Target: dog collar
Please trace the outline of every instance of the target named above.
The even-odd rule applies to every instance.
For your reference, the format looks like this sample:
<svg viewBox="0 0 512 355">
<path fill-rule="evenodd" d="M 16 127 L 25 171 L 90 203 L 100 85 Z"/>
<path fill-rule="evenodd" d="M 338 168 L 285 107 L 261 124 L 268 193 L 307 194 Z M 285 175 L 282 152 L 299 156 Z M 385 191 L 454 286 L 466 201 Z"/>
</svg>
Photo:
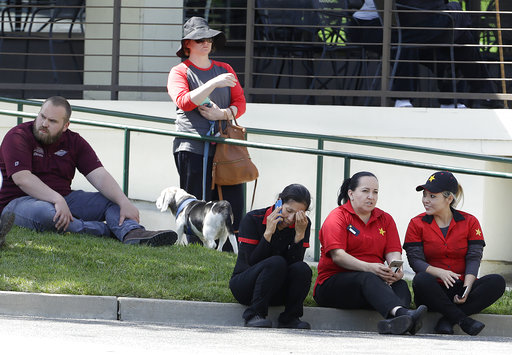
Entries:
<svg viewBox="0 0 512 355">
<path fill-rule="evenodd" d="M 176 214 L 176 218 L 178 218 L 179 215 L 184 209 L 188 204 L 197 200 L 194 198 L 189 198 L 181 203 L 177 210 Z"/>
</svg>

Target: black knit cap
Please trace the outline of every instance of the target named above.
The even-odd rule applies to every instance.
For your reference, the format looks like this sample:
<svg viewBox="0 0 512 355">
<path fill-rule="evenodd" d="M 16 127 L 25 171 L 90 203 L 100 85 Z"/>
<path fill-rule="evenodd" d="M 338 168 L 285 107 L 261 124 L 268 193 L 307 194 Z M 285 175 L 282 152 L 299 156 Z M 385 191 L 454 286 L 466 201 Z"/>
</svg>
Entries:
<svg viewBox="0 0 512 355">
<path fill-rule="evenodd" d="M 181 41 L 181 45 L 179 49 L 175 54 L 179 57 L 186 57 L 184 52 L 183 47 L 184 40 L 196 40 L 208 38 L 213 38 L 213 47 L 218 49 L 225 45 L 226 39 L 224 33 L 220 31 L 211 29 L 208 25 L 207 21 L 203 18 L 199 17 L 192 17 L 186 21 L 183 27 L 183 33 L 184 35 Z"/>
<path fill-rule="evenodd" d="M 426 190 L 433 193 L 437 193 L 447 191 L 451 192 L 456 194 L 458 190 L 458 182 L 452 173 L 445 171 L 440 171 L 431 175 L 427 180 L 425 184 L 416 187 L 416 191 Z"/>
</svg>

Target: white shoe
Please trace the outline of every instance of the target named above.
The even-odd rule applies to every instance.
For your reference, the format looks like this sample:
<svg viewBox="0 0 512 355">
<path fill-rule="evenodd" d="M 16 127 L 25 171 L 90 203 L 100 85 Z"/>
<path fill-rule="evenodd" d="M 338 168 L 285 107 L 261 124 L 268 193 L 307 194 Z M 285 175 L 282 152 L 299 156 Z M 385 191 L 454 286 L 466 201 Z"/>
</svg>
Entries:
<svg viewBox="0 0 512 355">
<path fill-rule="evenodd" d="M 409 99 L 403 100 L 397 99 L 395 102 L 395 107 L 413 107 L 413 106 Z"/>
<path fill-rule="evenodd" d="M 443 108 L 455 108 L 455 104 L 441 104 L 440 107 Z M 460 109 L 464 109 L 468 107 L 462 103 L 457 103 L 457 108 Z"/>
</svg>

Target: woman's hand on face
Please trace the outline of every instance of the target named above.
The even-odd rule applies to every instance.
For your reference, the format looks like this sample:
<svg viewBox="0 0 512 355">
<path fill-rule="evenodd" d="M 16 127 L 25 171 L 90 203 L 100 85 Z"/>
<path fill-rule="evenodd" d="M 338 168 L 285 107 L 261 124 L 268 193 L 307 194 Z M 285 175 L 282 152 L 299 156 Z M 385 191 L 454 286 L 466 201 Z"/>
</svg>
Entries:
<svg viewBox="0 0 512 355">
<path fill-rule="evenodd" d="M 282 219 L 281 213 L 282 207 L 279 207 L 274 209 L 274 210 L 271 214 L 267 216 L 266 224 L 266 228 L 264 233 L 264 237 L 269 243 L 271 240 L 271 238 L 273 234 L 274 234 L 278 224 Z"/>
<path fill-rule="evenodd" d="M 305 235 L 305 233 L 308 223 L 308 219 L 305 212 L 301 210 L 296 212 L 295 217 L 295 232 L 296 236 L 295 239 L 295 243 L 297 243 L 304 239 Z"/>
<path fill-rule="evenodd" d="M 233 73 L 223 73 L 214 78 L 210 79 L 210 81 L 212 81 L 216 88 L 229 87 L 234 87 L 238 81 Z"/>
</svg>

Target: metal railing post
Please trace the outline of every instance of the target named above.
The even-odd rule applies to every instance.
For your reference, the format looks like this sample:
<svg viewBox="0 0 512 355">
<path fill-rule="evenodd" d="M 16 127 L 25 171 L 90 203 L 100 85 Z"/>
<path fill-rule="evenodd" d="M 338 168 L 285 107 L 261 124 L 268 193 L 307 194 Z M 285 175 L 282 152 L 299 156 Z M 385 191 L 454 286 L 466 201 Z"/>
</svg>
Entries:
<svg viewBox="0 0 512 355">
<path fill-rule="evenodd" d="M 350 172 L 351 159 L 347 157 L 347 158 L 344 159 L 344 179 L 350 178 L 351 177 Z"/>
<path fill-rule="evenodd" d="M 381 90 L 380 101 L 381 106 L 386 106 L 388 97 L 388 88 L 390 69 L 390 63 L 392 23 L 392 0 L 384 0 L 383 25 L 383 30 L 382 55 L 381 60 L 382 60 L 381 83 Z"/>
<path fill-rule="evenodd" d="M 113 15 L 113 22 L 112 45 L 112 60 L 111 83 L 111 100 L 118 100 L 119 90 L 119 79 L 120 57 L 120 45 L 121 23 L 121 0 L 114 0 Z"/>
<path fill-rule="evenodd" d="M 321 228 L 322 220 L 321 208 L 322 206 L 322 199 L 323 177 L 323 156 L 318 154 L 317 159 L 317 164 L 316 187 L 315 222 L 315 235 L 314 258 L 315 261 L 319 261 L 320 253 L 319 230 Z M 321 138 L 318 141 L 318 149 L 323 151 L 324 147 L 324 142 Z"/>
<path fill-rule="evenodd" d="M 23 105 L 22 103 L 18 103 L 17 105 L 17 109 L 19 112 L 23 112 Z M 17 118 L 17 123 L 18 125 L 22 123 L 23 122 L 23 118 L 19 116 Z"/>
<path fill-rule="evenodd" d="M 124 141 L 124 153 L 123 174 L 123 192 L 124 192 L 126 196 L 128 196 L 129 184 L 129 177 L 130 155 L 130 133 L 131 133 L 130 129 L 125 128 Z"/>
<path fill-rule="evenodd" d="M 247 0 L 246 23 L 245 59 L 244 70 L 244 89 L 251 89 L 253 85 L 253 80 L 252 82 L 253 74 L 253 64 L 254 42 L 254 22 L 255 4 L 255 0 Z"/>
</svg>

